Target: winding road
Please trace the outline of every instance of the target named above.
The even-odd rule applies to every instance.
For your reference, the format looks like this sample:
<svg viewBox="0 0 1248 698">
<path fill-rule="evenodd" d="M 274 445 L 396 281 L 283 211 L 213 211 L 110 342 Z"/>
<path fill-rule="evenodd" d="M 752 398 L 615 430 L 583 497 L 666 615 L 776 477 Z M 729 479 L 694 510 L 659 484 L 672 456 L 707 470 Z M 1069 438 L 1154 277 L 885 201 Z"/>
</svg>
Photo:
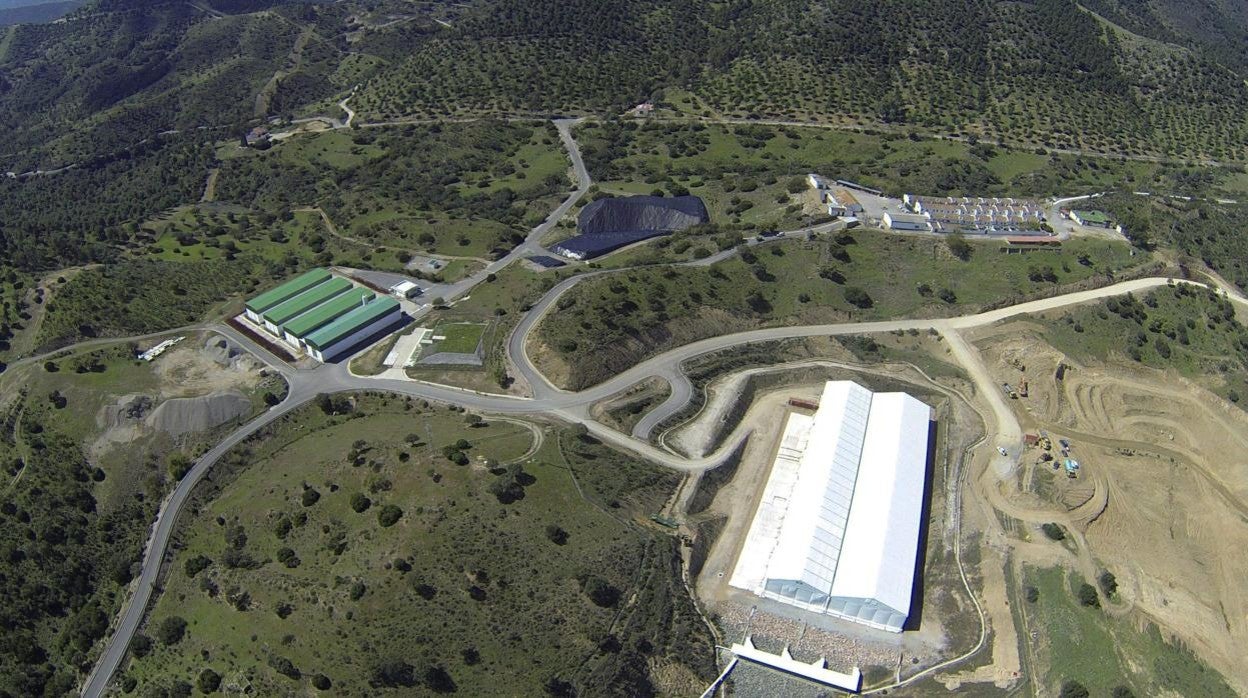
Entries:
<svg viewBox="0 0 1248 698">
<path fill-rule="evenodd" d="M 905 319 L 758 329 L 700 340 L 657 355 L 595 386 L 574 393 L 554 386 L 532 363 L 527 353 L 527 341 L 534 328 L 566 292 L 585 278 L 627 270 L 619 269 L 580 274 L 559 283 L 534 304 L 507 340 L 507 351 L 516 369 L 531 387 L 531 397 L 525 398 L 485 393 L 405 379 L 351 374 L 346 362 L 304 370 L 293 369 L 227 325 L 199 326 L 225 335 L 265 361 L 285 378 L 289 386 L 285 400 L 232 433 L 197 460 L 161 505 L 145 550 L 140 574 L 98 661 L 81 690 L 85 697 L 103 696 L 145 614 L 177 520 L 193 490 L 226 452 L 275 420 L 312 401 L 318 394 L 365 390 L 381 390 L 500 415 L 545 415 L 585 425 L 596 438 L 662 466 L 691 473 L 711 468 L 722 462 L 749 435 L 738 430 L 712 453 L 702 458 L 686 458 L 653 445 L 646 440 L 654 426 L 686 407 L 694 390 L 680 366 L 694 357 L 742 345 L 803 337 L 880 333 L 911 330 L 934 330 L 944 335 L 954 359 L 961 363 L 991 408 L 996 422 L 989 430 L 992 440 L 1011 455 L 993 459 L 993 470 L 1006 475 L 1016 467 L 1021 444 L 1021 428 L 975 349 L 960 336 L 960 331 L 988 325 L 1018 314 L 1039 312 L 1167 285 L 1166 278 L 1145 278 L 966 316 L 938 319 Z M 571 134 L 572 119 L 555 122 L 569 155 L 578 184 L 565 200 L 509 254 L 466 279 L 431 290 L 449 301 L 461 296 L 515 260 L 542 251 L 540 241 L 588 190 L 591 181 Z M 632 435 L 620 433 L 589 418 L 589 410 L 594 404 L 654 376 L 668 381 L 672 395 L 643 419 Z M 713 261 L 701 260 L 684 264 L 705 264 Z M 793 231 L 774 239 L 807 231 Z"/>
</svg>

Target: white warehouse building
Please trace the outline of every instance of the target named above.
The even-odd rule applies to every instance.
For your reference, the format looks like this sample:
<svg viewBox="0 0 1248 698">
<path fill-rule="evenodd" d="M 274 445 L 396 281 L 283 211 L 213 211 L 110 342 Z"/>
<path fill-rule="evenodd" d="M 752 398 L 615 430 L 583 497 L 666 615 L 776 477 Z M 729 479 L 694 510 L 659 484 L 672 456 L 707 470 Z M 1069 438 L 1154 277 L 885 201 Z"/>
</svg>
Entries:
<svg viewBox="0 0 1248 698">
<path fill-rule="evenodd" d="M 906 393 L 875 393 L 851 381 L 830 381 L 825 386 L 815 415 L 790 413 L 767 483 L 730 581 L 730 585 L 792 606 L 893 632 L 902 632 L 910 611 L 924 514 L 931 408 Z"/>
</svg>

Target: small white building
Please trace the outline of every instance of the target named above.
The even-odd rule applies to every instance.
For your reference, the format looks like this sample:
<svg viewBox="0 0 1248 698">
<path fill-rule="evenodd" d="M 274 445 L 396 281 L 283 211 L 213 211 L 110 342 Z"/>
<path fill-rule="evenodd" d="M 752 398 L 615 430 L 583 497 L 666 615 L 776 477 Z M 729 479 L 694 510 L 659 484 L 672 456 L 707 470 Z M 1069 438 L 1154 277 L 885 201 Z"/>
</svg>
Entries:
<svg viewBox="0 0 1248 698">
<path fill-rule="evenodd" d="M 421 294 L 423 290 L 419 285 L 414 282 L 408 280 L 404 280 L 389 287 L 389 293 L 397 298 L 404 299 L 411 299 Z"/>
<path fill-rule="evenodd" d="M 883 222 L 886 228 L 893 230 L 924 231 L 931 231 L 931 225 L 929 220 L 925 215 L 887 212 L 883 216 Z"/>
<path fill-rule="evenodd" d="M 826 189 L 827 186 L 823 179 L 818 175 L 813 173 L 807 174 L 807 181 L 810 187 L 819 190 Z"/>
</svg>

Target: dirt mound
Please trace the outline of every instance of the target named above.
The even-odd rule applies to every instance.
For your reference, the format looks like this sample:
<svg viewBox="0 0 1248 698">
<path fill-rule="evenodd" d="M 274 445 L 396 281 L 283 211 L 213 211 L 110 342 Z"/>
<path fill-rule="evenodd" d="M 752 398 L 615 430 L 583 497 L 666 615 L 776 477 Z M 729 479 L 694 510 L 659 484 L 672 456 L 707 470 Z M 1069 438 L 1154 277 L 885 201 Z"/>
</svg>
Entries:
<svg viewBox="0 0 1248 698">
<path fill-rule="evenodd" d="M 243 350 L 227 338 L 217 335 L 208 337 L 204 344 L 204 353 L 218 364 L 225 367 L 232 367 L 241 357 L 247 355 Z"/>
<path fill-rule="evenodd" d="M 166 433 L 175 438 L 188 433 L 205 431 L 248 414 L 252 407 L 251 402 L 247 397 L 235 391 L 225 391 L 199 397 L 170 399 L 159 405 L 145 420 L 148 427 Z"/>
<path fill-rule="evenodd" d="M 263 364 L 228 339 L 217 334 L 209 334 L 202 343 L 185 342 L 172 349 L 155 362 L 155 369 L 162 382 L 161 397 L 187 397 L 221 391 L 245 389 L 256 384 L 260 376 Z"/>
<path fill-rule="evenodd" d="M 102 428 L 108 429 L 122 427 L 143 419 L 152 408 L 153 399 L 146 395 L 133 394 L 123 396 L 114 403 L 103 407 L 97 418 L 97 424 Z"/>
</svg>

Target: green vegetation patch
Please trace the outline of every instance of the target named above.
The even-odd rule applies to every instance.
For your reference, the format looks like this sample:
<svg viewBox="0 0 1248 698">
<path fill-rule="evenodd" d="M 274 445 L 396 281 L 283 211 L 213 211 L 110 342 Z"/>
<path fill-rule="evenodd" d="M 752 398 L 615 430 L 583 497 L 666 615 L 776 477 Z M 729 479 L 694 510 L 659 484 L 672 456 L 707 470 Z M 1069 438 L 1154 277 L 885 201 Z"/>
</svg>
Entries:
<svg viewBox="0 0 1248 698">
<path fill-rule="evenodd" d="M 165 435 L 128 435 L 124 441 L 97 443 L 103 429 L 96 416 L 124 395 L 154 394 L 162 382 L 155 364 L 136 361 L 131 346 L 117 345 L 57 358 L 40 365 L 5 373 L 0 410 L 0 602 L 0 623 L 4 624 L 6 642 L 0 645 L 0 692 L 23 696 L 72 694 L 93 665 L 102 639 L 125 597 L 158 505 L 178 474 L 171 465 L 188 462 Z M 185 439 L 188 451 L 198 447 L 202 434 Z"/>
<path fill-rule="evenodd" d="M 43 349 L 63 346 L 79 338 L 138 335 L 195 323 L 215 304 L 248 288 L 250 270 L 246 265 L 217 261 L 179 263 L 151 261 L 128 261 L 83 271 L 68 281 L 48 304 L 37 342 Z"/>
<path fill-rule="evenodd" d="M 437 340 L 426 350 L 431 353 L 452 353 L 473 354 L 477 353 L 484 333 L 489 325 L 477 323 L 441 323 L 434 328 L 433 333 L 434 338 L 440 336 L 445 339 Z"/>
<path fill-rule="evenodd" d="M 1054 292 L 1067 283 L 1107 280 L 1107 275 L 1144 261 L 1144 256 L 1133 257 L 1127 244 L 1083 239 L 1071 240 L 1059 251 L 1005 255 L 999 242 L 965 242 L 966 262 L 952 255 L 946 239 L 899 236 L 863 230 L 829 240 L 779 242 L 742 250 L 740 254 L 710 267 L 657 267 L 624 271 L 586 280 L 567 292 L 539 326 L 537 336 L 571 366 L 570 388 L 593 384 L 663 349 L 718 334 L 764 326 L 825 323 L 884 318 L 945 316 L 969 312 L 985 304 L 1004 305 L 1032 294 Z"/>
<path fill-rule="evenodd" d="M 319 206 L 341 229 L 341 234 L 368 246 L 423 250 L 448 255 L 483 256 L 511 248 L 523 238 L 523 232 L 546 216 L 550 203 L 568 188 L 567 161 L 553 126 L 548 123 L 529 125 L 488 121 L 327 132 L 290 138 L 266 151 L 246 151 L 223 161 L 217 188 L 218 199 L 272 212 L 295 206 Z"/>
<path fill-rule="evenodd" d="M 145 656 L 136 656 L 125 674 L 145 687 L 195 680 L 205 668 L 266 694 L 300 692 L 328 684 L 336 694 L 373 695 L 385 689 L 459 692 L 463 695 L 542 695 L 546 687 L 570 686 L 578 692 L 607 684 L 651 685 L 650 660 L 686 673 L 703 683 L 714 676 L 710 638 L 681 586 L 676 543 L 628 521 L 658 507 L 676 484 L 677 475 L 632 462 L 591 442 L 575 440 L 565 462 L 554 433 L 535 456 L 515 463 L 532 445 L 532 433 L 521 425 L 391 397 L 325 399 L 284 419 L 266 437 L 252 441 L 228 457 L 199 511 L 187 519 L 169 580 L 143 633 L 153 640 Z M 178 619 L 185 620 L 184 632 L 167 632 Z"/>
<path fill-rule="evenodd" d="M 1048 316 L 1046 338 L 1056 348 L 1080 360 L 1125 360 L 1164 370 L 1172 370 L 1203 383 L 1210 389 L 1236 403 L 1248 397 L 1248 330 L 1237 320 L 1233 304 L 1218 292 L 1177 282 L 1170 286 L 1148 292 L 1139 297 L 1132 294 L 1107 299 L 1095 304 Z"/>
<path fill-rule="evenodd" d="M 1189 650 L 1164 638 L 1155 624 L 1149 623 L 1141 632 L 1131 618 L 1112 618 L 1097 606 L 1081 603 L 1078 592 L 1088 584 L 1076 575 L 1059 568 L 1024 567 L 1023 582 L 1033 600 L 1021 599 L 1023 613 L 1030 628 L 1039 632 L 1043 642 L 1032 646 L 1042 658 L 1042 692 L 1056 696 L 1063 683 L 1072 681 L 1083 685 L 1091 695 L 1109 696 L 1120 685 L 1139 696 L 1167 693 L 1231 698 L 1235 694 L 1222 677 L 1206 666 Z"/>
</svg>

